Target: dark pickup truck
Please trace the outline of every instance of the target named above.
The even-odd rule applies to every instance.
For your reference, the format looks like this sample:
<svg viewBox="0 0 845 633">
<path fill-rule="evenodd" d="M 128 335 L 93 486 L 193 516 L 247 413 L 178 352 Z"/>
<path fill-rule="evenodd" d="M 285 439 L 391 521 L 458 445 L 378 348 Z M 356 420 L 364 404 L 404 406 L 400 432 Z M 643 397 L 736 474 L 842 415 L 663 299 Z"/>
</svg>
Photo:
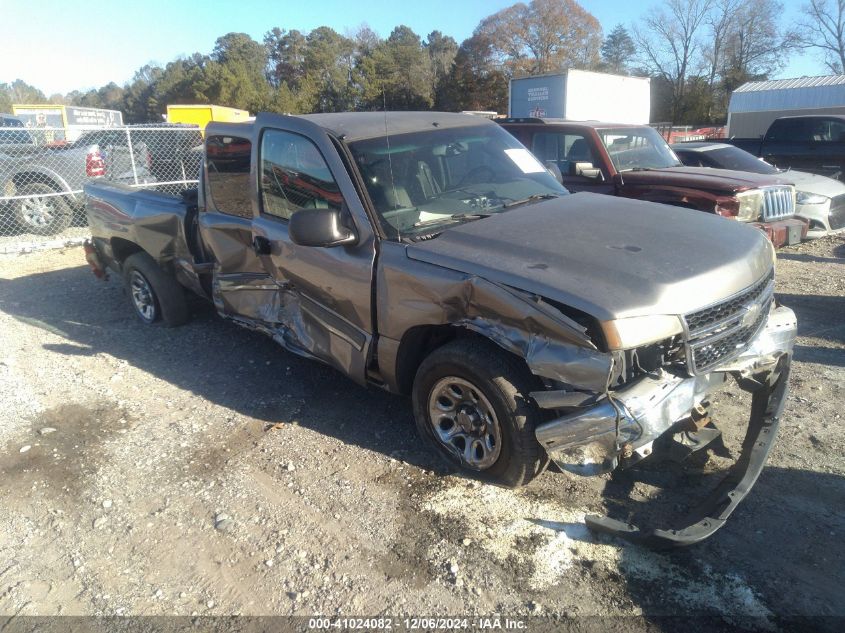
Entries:
<svg viewBox="0 0 845 633">
<path fill-rule="evenodd" d="M 776 247 L 800 242 L 807 234 L 808 222 L 795 217 L 795 188 L 786 178 L 744 172 L 685 167 L 661 136 L 652 128 L 645 126 L 547 119 L 503 119 L 500 124 L 529 148 L 549 168 L 554 171 L 566 188 L 574 192 L 587 191 L 656 202 L 703 211 L 750 224 L 764 231 Z"/>
<path fill-rule="evenodd" d="M 829 115 L 803 115 L 777 118 L 770 126 L 763 138 L 727 138 L 720 141 L 735 146 L 763 159 L 781 169 L 793 169 L 817 174 L 845 181 L 845 116 Z"/>
<path fill-rule="evenodd" d="M 669 529 L 642 530 L 607 517 L 588 517 L 589 527 L 662 546 L 700 542 L 720 527 L 755 481 L 772 446 L 784 402 L 796 325 L 794 313 L 774 300 L 774 249 L 758 230 L 711 216 L 650 203 L 566 191 L 524 147 L 492 121 L 455 113 L 375 113 L 296 115 L 259 114 L 254 124 L 210 124 L 206 131 L 206 156 L 197 195 L 178 198 L 103 182 L 86 184 L 87 213 L 92 235 L 85 256 L 100 277 L 110 268 L 123 276 L 133 308 L 143 323 L 177 325 L 189 320 L 185 288 L 209 300 L 223 318 L 264 333 L 291 352 L 329 364 L 360 384 L 411 396 L 418 433 L 443 459 L 473 476 L 512 487 L 530 482 L 552 460 L 561 468 L 583 475 L 630 467 L 653 454 L 680 460 L 720 436 L 708 415 L 708 394 L 731 377 L 754 396 L 741 455 L 720 488 L 691 517 L 681 518 Z"/>
</svg>

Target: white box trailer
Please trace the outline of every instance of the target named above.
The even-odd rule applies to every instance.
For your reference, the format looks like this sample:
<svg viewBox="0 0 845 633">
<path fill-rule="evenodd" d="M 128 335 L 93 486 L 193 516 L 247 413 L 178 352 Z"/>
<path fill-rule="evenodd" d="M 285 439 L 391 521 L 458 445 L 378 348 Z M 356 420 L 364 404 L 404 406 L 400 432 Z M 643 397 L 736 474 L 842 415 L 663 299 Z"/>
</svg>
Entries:
<svg viewBox="0 0 845 633">
<path fill-rule="evenodd" d="M 570 69 L 560 74 L 530 76 L 511 80 L 509 86 L 509 118 L 557 118 L 573 120 L 597 120 L 617 123 L 648 124 L 650 119 L 650 79 Z"/>
</svg>

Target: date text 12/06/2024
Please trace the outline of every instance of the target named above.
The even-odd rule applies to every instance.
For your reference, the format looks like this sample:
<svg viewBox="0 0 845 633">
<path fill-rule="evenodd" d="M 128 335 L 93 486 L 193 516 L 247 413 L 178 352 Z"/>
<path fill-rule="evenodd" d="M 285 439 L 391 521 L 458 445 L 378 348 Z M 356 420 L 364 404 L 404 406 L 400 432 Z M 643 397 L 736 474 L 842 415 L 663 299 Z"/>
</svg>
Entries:
<svg viewBox="0 0 845 633">
<path fill-rule="evenodd" d="M 310 618 L 308 622 L 308 629 L 315 630 L 347 629 L 354 630 L 418 630 L 422 631 L 439 630 L 527 630 L 527 623 L 522 618 L 494 617 L 452 618 L 421 617 L 417 618 L 392 618 L 388 617 L 366 618 Z"/>
</svg>

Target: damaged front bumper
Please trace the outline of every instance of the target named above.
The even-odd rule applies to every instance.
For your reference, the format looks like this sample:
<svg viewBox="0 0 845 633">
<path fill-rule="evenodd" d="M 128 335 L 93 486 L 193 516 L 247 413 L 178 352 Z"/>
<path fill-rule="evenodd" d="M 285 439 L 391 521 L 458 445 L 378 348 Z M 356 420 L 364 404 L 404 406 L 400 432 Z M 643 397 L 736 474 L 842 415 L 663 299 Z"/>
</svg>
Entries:
<svg viewBox="0 0 845 633">
<path fill-rule="evenodd" d="M 741 388 L 753 393 L 750 421 L 740 457 L 725 479 L 708 499 L 677 529 L 643 531 L 635 526 L 605 517 L 588 516 L 586 521 L 589 528 L 660 546 L 690 545 L 706 538 L 720 527 L 753 485 L 762 469 L 776 435 L 779 418 L 785 402 L 791 355 L 797 328 L 795 316 L 790 308 L 778 307 L 772 310 L 765 326 L 742 353 L 704 375 L 689 377 L 677 376 L 666 372 L 647 376 L 599 401 L 575 412 L 540 425 L 536 430 L 536 436 L 554 462 L 564 470 L 584 475 L 598 474 L 635 463 L 651 454 L 655 440 L 665 435 L 672 435 L 684 429 L 696 431 L 696 413 L 704 410 L 708 394 L 732 375 Z"/>
</svg>

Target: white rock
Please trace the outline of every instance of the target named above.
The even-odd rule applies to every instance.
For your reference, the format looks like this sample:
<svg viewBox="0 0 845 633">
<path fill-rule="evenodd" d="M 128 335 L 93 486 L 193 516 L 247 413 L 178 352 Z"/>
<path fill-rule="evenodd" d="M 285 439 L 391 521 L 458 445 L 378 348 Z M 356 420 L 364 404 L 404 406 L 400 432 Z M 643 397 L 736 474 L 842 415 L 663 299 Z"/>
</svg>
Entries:
<svg viewBox="0 0 845 633">
<path fill-rule="evenodd" d="M 292 462 L 288 462 L 286 469 L 289 472 L 291 472 L 295 470 L 295 466 Z"/>
<path fill-rule="evenodd" d="M 274 563 L 275 562 L 271 559 L 267 559 L 265 562 L 265 566 L 270 567 L 272 567 Z"/>
<path fill-rule="evenodd" d="M 21 453 L 25 453 L 29 451 L 32 448 L 31 445 L 25 445 L 21 447 L 19 451 Z"/>
<path fill-rule="evenodd" d="M 57 431 L 57 429 L 53 427 L 45 427 L 41 429 L 40 429 L 39 433 L 42 435 L 47 435 L 53 433 Z"/>
<path fill-rule="evenodd" d="M 111 508 L 113 504 L 112 500 L 108 499 L 107 499 L 102 502 L 102 507 L 105 509 L 109 509 Z"/>
<path fill-rule="evenodd" d="M 215 606 L 215 601 L 211 599 L 209 600 L 208 600 L 206 604 L 207 608 L 211 609 L 212 608 Z"/>
</svg>

